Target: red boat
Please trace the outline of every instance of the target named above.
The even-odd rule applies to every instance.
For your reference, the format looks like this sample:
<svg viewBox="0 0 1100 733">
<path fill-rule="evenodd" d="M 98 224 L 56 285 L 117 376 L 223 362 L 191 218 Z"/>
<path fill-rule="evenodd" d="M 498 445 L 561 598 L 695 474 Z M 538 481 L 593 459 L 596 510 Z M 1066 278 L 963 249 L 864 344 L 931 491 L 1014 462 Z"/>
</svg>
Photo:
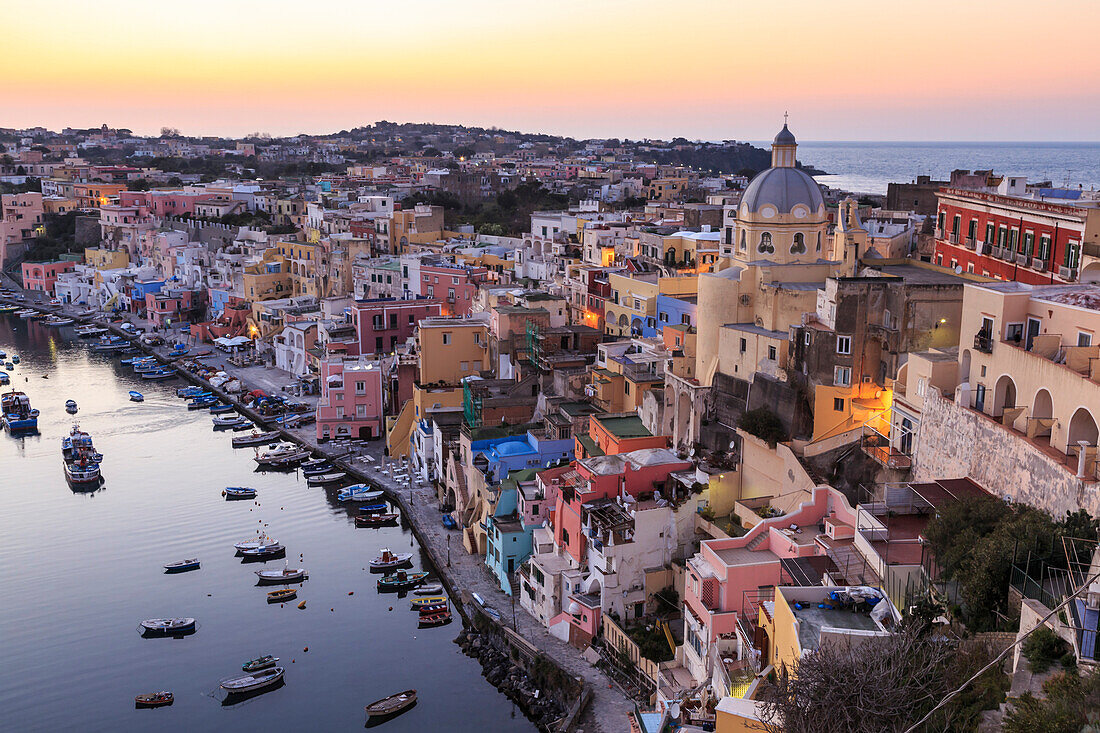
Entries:
<svg viewBox="0 0 1100 733">
<path fill-rule="evenodd" d="M 398 513 L 380 513 L 382 514 L 362 515 L 354 517 L 356 527 L 375 527 L 396 524 L 399 517 Z"/>
<path fill-rule="evenodd" d="M 144 694 L 135 696 L 135 705 L 138 707 L 145 707 L 147 708 L 171 705 L 174 700 L 174 694 L 165 690 L 160 692 Z"/>
<path fill-rule="evenodd" d="M 419 627 L 430 627 L 441 626 L 450 623 L 452 615 L 447 610 L 428 615 L 421 615 L 419 619 Z"/>
<path fill-rule="evenodd" d="M 435 604 L 428 606 L 423 606 L 419 608 L 419 615 L 422 617 L 435 615 L 441 612 L 448 611 L 448 605 L 445 601 L 445 603 Z"/>
</svg>

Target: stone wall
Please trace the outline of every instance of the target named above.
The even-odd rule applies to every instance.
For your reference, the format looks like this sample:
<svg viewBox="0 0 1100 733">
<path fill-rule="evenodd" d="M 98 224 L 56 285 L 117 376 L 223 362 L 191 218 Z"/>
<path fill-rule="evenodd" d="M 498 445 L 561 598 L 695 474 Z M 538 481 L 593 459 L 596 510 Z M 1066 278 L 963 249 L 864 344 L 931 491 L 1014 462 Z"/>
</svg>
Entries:
<svg viewBox="0 0 1100 733">
<path fill-rule="evenodd" d="M 912 480 L 919 481 L 968 477 L 998 496 L 1046 510 L 1056 517 L 1083 508 L 1096 517 L 1100 513 L 1100 484 L 1081 481 L 1066 465 L 1061 464 L 1025 439 L 992 419 L 956 404 L 932 389 L 925 398 L 919 436 L 915 450 Z"/>
</svg>

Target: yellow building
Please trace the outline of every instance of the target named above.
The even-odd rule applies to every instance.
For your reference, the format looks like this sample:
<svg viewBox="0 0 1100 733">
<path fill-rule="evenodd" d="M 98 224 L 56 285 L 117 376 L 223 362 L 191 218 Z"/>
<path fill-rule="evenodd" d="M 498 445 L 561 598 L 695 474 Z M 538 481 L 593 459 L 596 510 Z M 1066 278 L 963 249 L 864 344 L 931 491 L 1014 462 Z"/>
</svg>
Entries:
<svg viewBox="0 0 1100 733">
<path fill-rule="evenodd" d="M 450 385 L 458 385 L 463 377 L 470 376 L 490 367 L 488 345 L 488 324 L 486 319 L 434 317 L 421 320 L 417 332 L 417 337 L 420 355 L 419 372 L 419 383 L 423 385 L 440 383 Z"/>
<path fill-rule="evenodd" d="M 656 274 L 644 279 L 640 276 L 633 277 L 610 272 L 608 279 L 611 296 L 605 303 L 605 333 L 614 336 L 628 337 L 634 334 L 641 335 L 644 329 L 656 328 L 656 302 L 659 289 Z"/>
<path fill-rule="evenodd" d="M 124 250 L 110 250 L 99 248 L 86 248 L 84 251 L 84 259 L 86 264 L 93 267 L 97 270 L 110 270 L 128 267 L 130 263 L 128 253 Z"/>
<path fill-rule="evenodd" d="M 264 251 L 260 262 L 243 268 L 243 294 L 249 301 L 256 302 L 289 297 L 292 293 L 292 286 L 287 258 L 274 247 Z"/>
<path fill-rule="evenodd" d="M 275 249 L 286 258 L 290 279 L 291 291 L 290 295 L 297 296 L 303 295 L 317 297 L 322 297 L 318 290 L 316 278 L 321 247 L 318 243 L 290 241 L 281 241 L 276 245 Z"/>
<path fill-rule="evenodd" d="M 762 733 L 770 729 L 764 725 L 761 704 L 754 700 L 734 697 L 726 697 L 719 701 L 716 710 L 715 733 Z"/>
</svg>

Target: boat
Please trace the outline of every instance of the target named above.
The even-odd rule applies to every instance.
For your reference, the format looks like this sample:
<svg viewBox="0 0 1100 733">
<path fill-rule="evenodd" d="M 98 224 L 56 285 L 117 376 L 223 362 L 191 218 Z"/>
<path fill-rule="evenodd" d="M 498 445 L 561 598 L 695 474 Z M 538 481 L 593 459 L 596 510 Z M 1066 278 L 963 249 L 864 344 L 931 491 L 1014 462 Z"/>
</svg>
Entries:
<svg viewBox="0 0 1100 733">
<path fill-rule="evenodd" d="M 174 701 L 174 696 L 172 692 L 166 691 L 142 694 L 135 696 L 135 705 L 138 707 L 153 708 L 171 705 Z"/>
<path fill-rule="evenodd" d="M 410 573 L 405 571 L 400 570 L 392 575 L 384 576 L 377 581 L 377 587 L 379 591 L 394 591 L 409 590 L 420 584 L 429 574 L 424 571 Z"/>
<path fill-rule="evenodd" d="M 249 559 L 267 559 L 276 557 L 285 554 L 285 546 L 277 542 L 273 542 L 268 544 L 239 551 L 240 556 Z"/>
<path fill-rule="evenodd" d="M 184 356 L 188 354 L 190 350 L 189 348 L 175 348 L 168 352 L 167 356 L 170 358 L 176 358 Z"/>
<path fill-rule="evenodd" d="M 29 397 L 24 392 L 12 390 L 0 397 L 0 408 L 3 414 L 2 420 L 4 428 L 12 433 L 22 431 L 36 431 L 39 411 L 32 408 Z"/>
<path fill-rule="evenodd" d="M 75 322 L 73 318 L 69 318 L 54 316 L 50 316 L 45 319 L 44 324 L 53 327 L 59 327 L 71 325 Z"/>
<path fill-rule="evenodd" d="M 177 376 L 177 374 L 174 370 L 168 369 L 142 373 L 142 378 L 146 380 L 160 380 L 172 378 Z"/>
<path fill-rule="evenodd" d="M 164 634 L 181 633 L 195 630 L 196 622 L 195 618 L 181 617 L 179 618 L 162 618 L 145 620 L 140 623 L 145 632 Z"/>
<path fill-rule="evenodd" d="M 447 529 L 454 529 L 457 527 L 457 523 L 451 514 L 446 513 L 442 515 L 442 525 Z"/>
<path fill-rule="evenodd" d="M 262 454 L 258 452 L 254 459 L 259 466 L 274 466 L 279 467 L 295 465 L 310 457 L 310 451 L 291 443 L 284 443 Z"/>
<path fill-rule="evenodd" d="M 192 384 L 191 386 L 181 387 L 177 389 L 176 393 L 178 397 L 185 398 L 195 397 L 196 396 L 204 393 L 205 391 L 203 388 Z"/>
<path fill-rule="evenodd" d="M 442 626 L 450 623 L 452 619 L 452 614 L 448 609 L 430 614 L 421 614 L 417 625 L 422 628 Z"/>
<path fill-rule="evenodd" d="M 137 402 L 144 402 L 144 397 L 142 393 L 135 391 L 130 391 L 129 394 L 130 401 Z"/>
<path fill-rule="evenodd" d="M 267 593 L 267 603 L 277 603 L 292 600 L 297 596 L 297 589 L 290 588 L 288 589 L 281 589 Z"/>
<path fill-rule="evenodd" d="M 16 311 L 16 315 L 23 319 L 28 319 L 32 317 L 37 315 L 37 311 L 33 309 L 29 308 L 26 308 Z"/>
<path fill-rule="evenodd" d="M 100 466 L 96 463 L 86 459 L 82 459 L 72 462 L 65 462 L 64 469 L 67 480 L 73 485 L 81 485 L 98 484 L 101 479 L 101 471 Z"/>
<path fill-rule="evenodd" d="M 19 364 L 21 360 L 18 354 L 13 354 L 10 359 L 11 364 Z"/>
<path fill-rule="evenodd" d="M 233 427 L 245 424 L 249 421 L 242 415 L 237 414 L 230 416 L 215 416 L 211 419 L 215 428 L 229 427 Z"/>
<path fill-rule="evenodd" d="M 200 565 L 200 561 L 197 559 L 187 559 L 164 565 L 165 570 L 169 573 L 185 572 L 192 570 L 199 569 Z"/>
<path fill-rule="evenodd" d="M 354 519 L 356 527 L 378 527 L 397 523 L 399 516 L 397 513 L 384 513 L 382 514 L 376 514 L 356 516 Z"/>
<path fill-rule="evenodd" d="M 386 513 L 388 510 L 388 505 L 384 500 L 379 502 L 365 505 L 359 507 L 357 512 L 361 515 L 366 515 L 382 513 Z"/>
<path fill-rule="evenodd" d="M 393 569 L 411 563 L 413 553 L 400 553 L 396 554 L 392 552 L 387 548 L 383 548 L 380 555 L 369 562 L 371 571 Z"/>
<path fill-rule="evenodd" d="M 92 438 L 87 432 L 80 430 L 79 425 L 75 424 L 68 435 L 62 438 L 61 445 L 63 458 L 67 461 L 72 461 L 76 460 L 83 455 L 88 455 L 91 457 L 99 456 L 94 449 Z"/>
<path fill-rule="evenodd" d="M 80 338 L 92 338 L 106 334 L 107 330 L 103 328 L 92 325 L 88 325 L 76 329 L 75 332 Z"/>
<path fill-rule="evenodd" d="M 324 474 L 315 475 L 307 477 L 307 483 L 312 484 L 328 484 L 340 482 L 346 478 L 347 475 L 344 471 Z"/>
<path fill-rule="evenodd" d="M 270 687 L 282 679 L 285 671 L 283 667 L 274 667 L 253 673 L 228 679 L 220 683 L 221 688 L 232 694 L 236 694 L 254 691 Z"/>
<path fill-rule="evenodd" d="M 283 569 L 277 570 L 260 570 L 255 572 L 261 583 L 286 583 L 299 582 L 305 579 L 306 575 L 306 570 L 302 568 L 294 568 L 284 567 Z"/>
<path fill-rule="evenodd" d="M 236 448 L 243 447 L 250 447 L 265 444 L 279 439 L 280 435 L 277 431 L 260 432 L 254 431 L 251 434 L 232 438 L 232 447 Z"/>
<path fill-rule="evenodd" d="M 280 659 L 272 655 L 266 655 L 250 660 L 242 665 L 242 670 L 251 673 L 276 666 Z M 286 590 L 279 590 L 277 591 L 272 591 L 272 594 L 287 592 Z M 287 589 L 291 592 L 297 592 L 292 589 Z"/>
<path fill-rule="evenodd" d="M 300 467 L 304 473 L 311 470 L 329 466 L 330 465 L 327 458 L 314 458 L 316 459 L 311 459 L 302 463 Z"/>
<path fill-rule="evenodd" d="M 0 371 L 0 385 L 6 385 L 10 384 L 10 377 L 8 373 Z"/>
<path fill-rule="evenodd" d="M 95 344 L 92 347 L 94 351 L 107 353 L 120 351 L 129 347 L 129 342 L 123 338 L 115 336 L 111 337 L 104 336 Z"/>
<path fill-rule="evenodd" d="M 208 409 L 217 405 L 219 400 L 214 396 L 196 398 L 189 402 L 187 406 L 188 410 L 195 410 Z"/>
<path fill-rule="evenodd" d="M 333 466 L 327 462 L 324 462 L 319 465 L 313 465 L 307 468 L 304 463 L 298 467 L 306 477 L 310 476 L 319 475 L 332 472 L 335 470 Z M 312 459 L 309 463 L 313 463 Z"/>
<path fill-rule="evenodd" d="M 65 402 L 65 406 L 66 410 L 69 414 L 75 414 L 78 410 L 78 406 L 75 400 L 70 399 Z"/>
<path fill-rule="evenodd" d="M 224 494 L 227 500 L 252 499 L 256 497 L 257 493 L 255 489 L 244 487 L 226 487 Z"/>
<path fill-rule="evenodd" d="M 442 584 L 438 583 L 422 585 L 413 591 L 414 595 L 422 596 L 435 595 L 439 594 L 443 589 Z"/>
<path fill-rule="evenodd" d="M 411 608 L 414 610 L 419 610 L 419 608 L 437 606 L 448 602 L 448 596 L 440 595 L 438 596 L 429 596 L 413 599 L 411 602 Z"/>
<path fill-rule="evenodd" d="M 444 603 L 435 604 L 427 606 L 423 606 L 412 610 L 418 610 L 421 616 L 430 615 L 448 610 L 448 605 L 445 601 Z"/>
<path fill-rule="evenodd" d="M 415 689 L 412 689 L 386 697 L 365 707 L 366 716 L 370 719 L 376 719 L 387 718 L 398 714 L 410 708 L 416 703 L 417 693 Z"/>
<path fill-rule="evenodd" d="M 225 403 L 220 403 L 209 408 L 209 412 L 212 414 L 221 414 L 230 412 L 235 409 L 233 405 Z"/>
<path fill-rule="evenodd" d="M 374 490 L 369 485 L 363 484 L 357 484 L 346 487 L 340 491 L 336 497 L 338 501 L 345 502 L 373 501 L 383 496 L 382 490 Z M 383 510 L 386 508 L 383 503 Z"/>
<path fill-rule="evenodd" d="M 262 533 L 255 538 L 235 543 L 234 547 L 238 552 L 259 547 L 270 544 L 277 544 L 277 542 L 264 533 Z"/>
</svg>

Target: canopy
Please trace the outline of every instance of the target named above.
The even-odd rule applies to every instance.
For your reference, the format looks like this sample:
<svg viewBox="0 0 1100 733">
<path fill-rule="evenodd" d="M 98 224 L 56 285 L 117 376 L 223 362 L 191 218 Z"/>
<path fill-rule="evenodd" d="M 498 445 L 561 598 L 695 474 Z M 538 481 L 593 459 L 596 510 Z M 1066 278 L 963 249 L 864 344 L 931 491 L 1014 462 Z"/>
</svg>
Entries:
<svg viewBox="0 0 1100 733">
<path fill-rule="evenodd" d="M 230 337 L 218 337 L 214 342 L 216 345 L 229 348 L 242 346 L 250 343 L 252 340 L 245 336 Z"/>
</svg>

